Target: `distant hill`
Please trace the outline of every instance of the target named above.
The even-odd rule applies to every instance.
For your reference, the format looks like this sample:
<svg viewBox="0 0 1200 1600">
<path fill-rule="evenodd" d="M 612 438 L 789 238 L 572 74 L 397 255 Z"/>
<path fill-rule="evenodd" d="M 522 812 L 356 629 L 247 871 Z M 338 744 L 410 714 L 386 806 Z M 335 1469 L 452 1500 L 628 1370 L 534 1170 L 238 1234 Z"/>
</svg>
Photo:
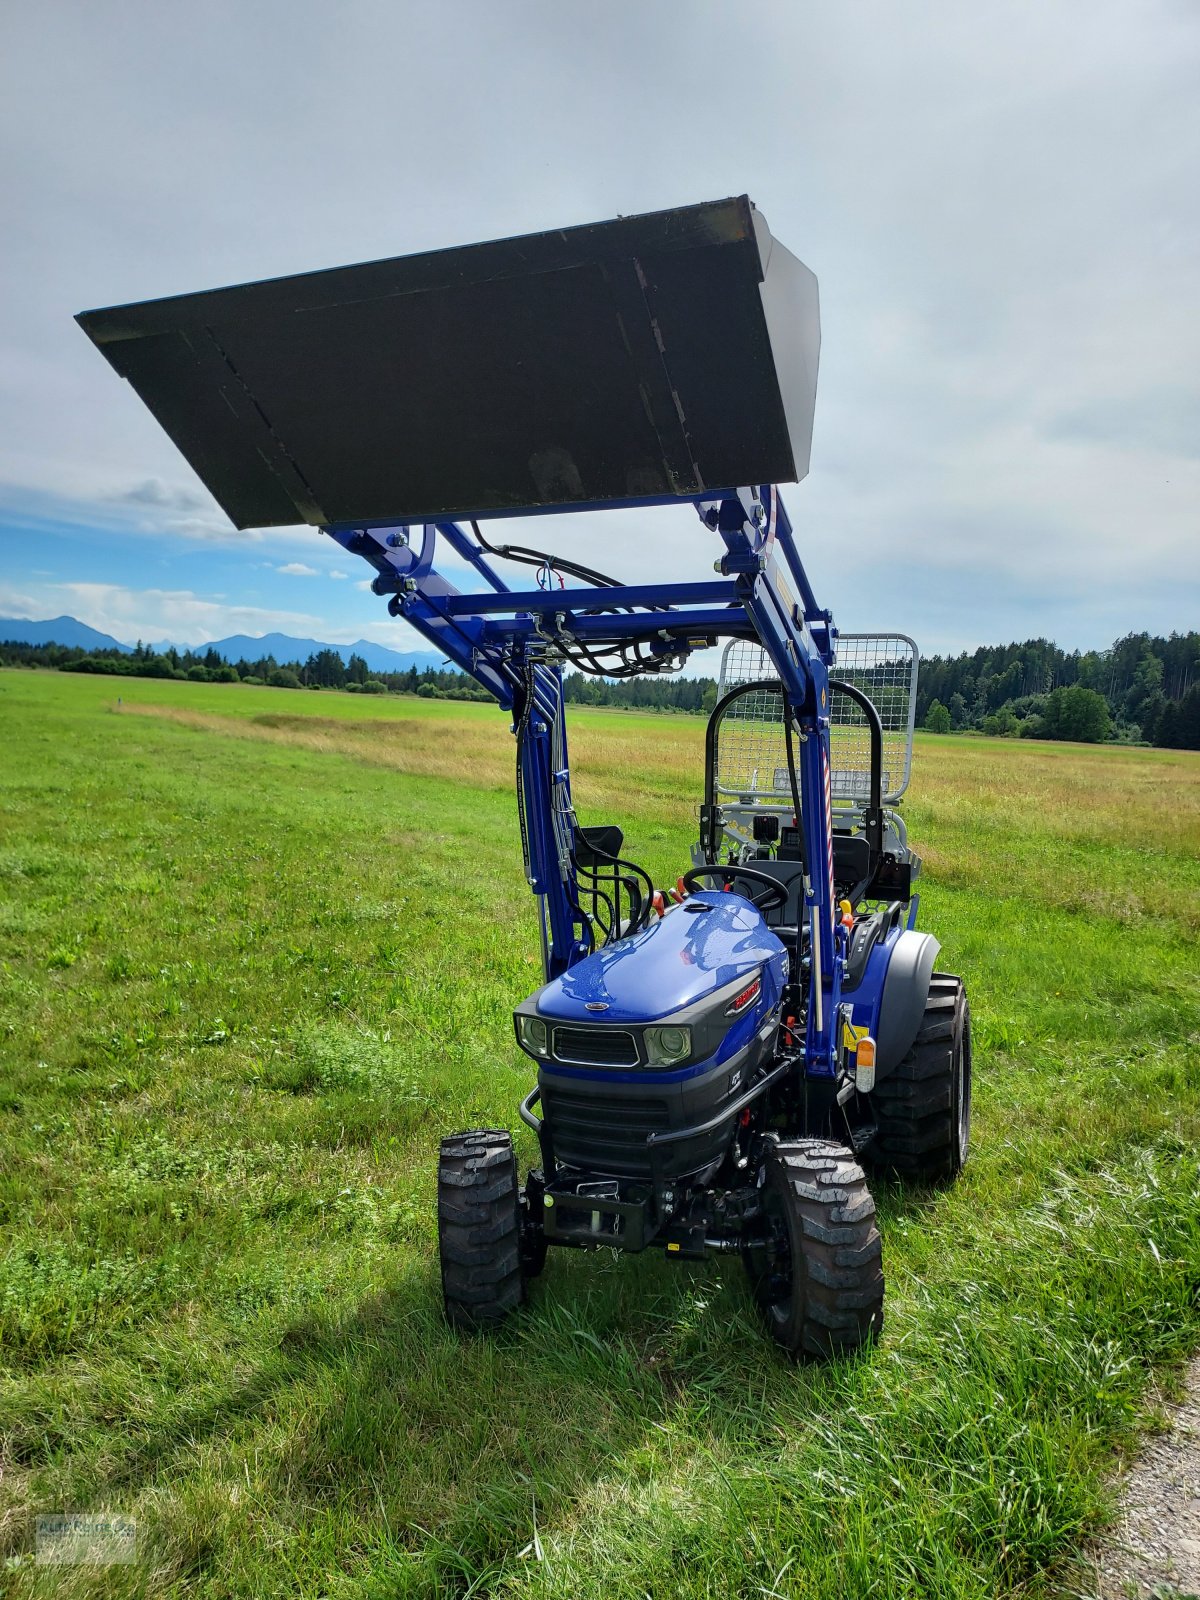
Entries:
<svg viewBox="0 0 1200 1600">
<path fill-rule="evenodd" d="M 270 655 L 279 662 L 304 661 L 311 655 L 326 649 L 332 649 L 348 664 L 351 655 L 361 656 L 372 671 L 405 672 L 415 665 L 418 673 L 427 667 L 438 669 L 445 658 L 433 652 L 398 652 L 384 646 L 361 639 L 349 645 L 323 643 L 317 640 L 272 633 L 257 638 L 240 635 L 188 647 L 176 645 L 178 649 L 188 648 L 201 653 L 211 647 L 231 663 L 243 658 L 252 661 Z"/>
<path fill-rule="evenodd" d="M 324 649 L 334 650 L 347 665 L 352 654 L 362 657 L 373 672 L 403 673 L 414 667 L 419 671 L 441 668 L 444 658 L 434 652 L 402 652 L 362 639 L 348 645 L 325 643 L 317 640 L 272 633 L 259 637 L 237 635 L 207 643 L 187 645 L 175 641 L 174 648 L 182 652 L 189 650 L 202 654 L 210 647 L 232 664 L 240 659 L 255 661 L 271 655 L 280 663 L 301 662 Z M 15 618 L 0 618 L 0 641 L 33 645 L 54 644 L 91 650 L 114 650 L 128 654 L 134 648 L 67 615 L 44 621 Z M 157 641 L 150 647 L 160 653 L 173 647 L 170 641 Z"/>
<path fill-rule="evenodd" d="M 132 654 L 132 647 L 69 616 L 62 616 L 44 621 L 15 618 L 0 618 L 0 641 L 35 645 L 56 644 L 66 647 L 77 647 L 89 650 L 104 649 Z"/>
</svg>

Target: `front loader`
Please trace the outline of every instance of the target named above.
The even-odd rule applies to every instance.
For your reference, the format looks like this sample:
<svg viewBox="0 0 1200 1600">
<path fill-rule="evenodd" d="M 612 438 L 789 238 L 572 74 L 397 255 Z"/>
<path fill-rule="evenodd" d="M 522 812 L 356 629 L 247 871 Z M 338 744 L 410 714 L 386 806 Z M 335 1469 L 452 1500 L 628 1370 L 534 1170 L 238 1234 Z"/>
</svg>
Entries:
<svg viewBox="0 0 1200 1600">
<path fill-rule="evenodd" d="M 883 1325 L 881 1247 L 867 1174 L 950 1181 L 967 1159 L 971 1086 L 970 1016 L 961 979 L 935 971 L 938 940 L 916 928 L 918 862 L 898 809 L 910 768 L 917 651 L 906 636 L 842 636 L 814 597 L 777 485 L 808 473 L 820 335 L 816 281 L 744 197 L 587 226 L 84 313 L 79 323 L 150 408 L 238 528 L 312 523 L 373 570 L 373 592 L 495 698 L 511 719 L 525 875 L 539 903 L 544 984 L 514 1008 L 515 1040 L 536 1078 L 518 1113 L 537 1136 L 541 1162 L 522 1179 L 508 1128 L 458 1132 L 441 1141 L 438 1216 L 445 1313 L 463 1330 L 492 1326 L 519 1306 L 551 1247 L 740 1255 L 771 1335 L 791 1354 L 822 1356 L 867 1344 Z M 679 670 L 694 652 L 725 641 L 720 697 L 708 723 L 699 834 L 687 872 L 665 893 L 626 852 L 620 825 L 582 826 L 572 801 L 563 672 L 622 677 Z M 648 532 L 668 507 L 687 508 L 716 559 L 712 580 L 626 585 L 584 560 L 484 535 L 492 519 L 640 507 Z"/>
</svg>

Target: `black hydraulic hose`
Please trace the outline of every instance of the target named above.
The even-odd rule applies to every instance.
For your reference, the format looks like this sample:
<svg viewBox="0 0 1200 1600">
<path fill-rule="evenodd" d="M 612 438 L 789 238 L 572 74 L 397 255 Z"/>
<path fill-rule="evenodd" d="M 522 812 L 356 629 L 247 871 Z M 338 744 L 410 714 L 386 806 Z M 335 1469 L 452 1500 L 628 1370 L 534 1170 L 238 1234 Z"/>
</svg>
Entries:
<svg viewBox="0 0 1200 1600">
<path fill-rule="evenodd" d="M 555 572 L 563 572 L 600 588 L 608 587 L 617 588 L 624 586 L 622 581 L 564 557 L 557 556 L 528 547 L 513 545 L 493 546 L 482 534 L 477 521 L 473 518 L 469 524 L 482 549 L 493 556 L 536 567 L 548 567 Z M 653 610 L 670 610 L 670 605 L 649 607 Z M 588 607 L 589 611 L 615 608 L 600 608 Z M 629 611 L 634 608 L 624 607 L 619 609 Z"/>
<path fill-rule="evenodd" d="M 606 892 L 599 887 L 597 879 L 583 885 L 583 892 L 592 898 L 594 903 L 594 921 L 599 927 L 605 938 L 605 943 L 613 942 L 618 935 L 619 921 L 619 912 L 614 907 L 613 901 Z M 601 901 L 607 910 L 607 921 L 601 920 L 598 911 L 598 906 Z"/>
<path fill-rule="evenodd" d="M 791 708 L 781 684 L 779 691 L 783 700 L 785 741 L 790 785 L 794 805 L 803 876 L 807 881 L 811 882 L 803 815 L 802 815 L 795 757 Z"/>
<path fill-rule="evenodd" d="M 585 912 L 580 904 L 578 894 L 569 900 L 570 908 L 578 919 L 586 937 L 586 941 L 591 952 L 597 948 L 594 920 Z"/>
<path fill-rule="evenodd" d="M 659 674 L 671 670 L 672 656 L 656 657 L 636 654 L 631 661 L 628 652 L 636 646 L 608 646 L 596 651 L 573 650 L 560 640 L 556 643 L 565 661 L 576 670 L 585 674 L 609 677 L 615 679 L 631 678 L 645 674 Z M 614 650 L 620 661 L 605 660 Z"/>
<path fill-rule="evenodd" d="M 587 842 L 587 849 L 605 864 L 617 869 L 623 869 L 641 879 L 646 887 L 646 893 L 635 927 L 630 931 L 639 931 L 647 925 L 653 908 L 654 885 L 650 875 L 635 862 L 608 853 L 595 844 Z M 576 862 L 576 870 L 592 878 L 594 882 L 599 883 L 599 875 L 595 867 L 579 867 Z M 602 895 L 607 902 L 608 895 Z M 589 893 L 602 891 L 588 890 Z"/>
<path fill-rule="evenodd" d="M 538 566 L 549 566 L 554 570 L 561 570 L 599 587 L 622 587 L 621 581 L 564 558 L 557 557 L 526 547 L 510 545 L 494 546 L 483 536 L 476 520 L 472 519 L 470 525 L 477 540 L 486 553 L 523 564 Z"/>
<path fill-rule="evenodd" d="M 533 705 L 535 688 L 533 669 L 528 669 L 523 678 L 524 697 L 518 714 L 514 731 L 516 738 L 516 794 L 523 862 L 527 877 L 531 871 L 530 850 L 524 796 L 523 758 L 525 737 Z"/>
<path fill-rule="evenodd" d="M 559 640 L 558 645 L 564 658 L 575 670 L 588 675 L 609 677 L 616 679 L 667 671 L 669 658 L 645 655 L 639 642 L 609 646 L 593 651 L 579 645 L 570 650 Z M 494 557 L 573 576 L 598 588 L 623 588 L 622 581 L 573 561 L 528 547 L 512 545 L 494 546 L 483 536 L 476 519 L 470 519 L 470 527 L 482 550 Z M 634 614 L 635 608 L 587 605 L 581 608 L 585 615 L 595 615 L 611 610 Z M 667 612 L 673 609 L 669 604 L 649 606 L 650 610 Z"/>
<path fill-rule="evenodd" d="M 517 753 L 516 762 L 516 784 L 518 816 L 523 857 L 527 878 L 531 872 L 530 849 L 525 804 L 523 761 L 525 739 L 535 700 L 536 672 L 531 666 L 524 675 L 524 698 L 515 727 Z M 591 919 L 579 904 L 577 895 L 568 904 L 577 918 L 591 949 L 596 949 L 595 930 Z"/>
</svg>

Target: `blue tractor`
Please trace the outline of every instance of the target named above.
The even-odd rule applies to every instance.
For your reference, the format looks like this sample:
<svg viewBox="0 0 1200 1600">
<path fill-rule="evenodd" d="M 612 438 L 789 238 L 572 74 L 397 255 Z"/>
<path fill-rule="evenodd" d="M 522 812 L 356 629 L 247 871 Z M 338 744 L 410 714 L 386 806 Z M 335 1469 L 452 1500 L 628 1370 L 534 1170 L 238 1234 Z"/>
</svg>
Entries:
<svg viewBox="0 0 1200 1600">
<path fill-rule="evenodd" d="M 916 928 L 918 867 L 897 807 L 910 767 L 916 651 L 906 637 L 841 636 L 813 593 L 777 485 L 808 473 L 820 335 L 816 281 L 743 197 L 637 217 L 83 313 L 79 323 L 154 413 L 238 528 L 312 523 L 373 569 L 373 590 L 510 713 L 525 874 L 539 902 L 544 984 L 514 1009 L 515 1039 L 537 1072 L 519 1115 L 537 1133 L 541 1162 L 521 1180 L 509 1129 L 464 1131 L 441 1141 L 438 1216 L 445 1311 L 458 1328 L 490 1327 L 519 1306 L 549 1247 L 661 1251 L 679 1259 L 739 1253 L 771 1334 L 789 1354 L 820 1357 L 868 1344 L 882 1328 L 884 1281 L 869 1173 L 951 1181 L 967 1159 L 971 1090 L 971 1024 L 962 980 L 934 970 L 939 942 Z M 620 826 L 581 826 L 572 799 L 563 688 L 565 671 L 619 678 L 670 671 L 726 640 L 721 693 L 708 725 L 699 835 L 690 868 L 665 895 L 625 852 Z M 716 557 L 712 580 L 625 585 L 587 561 L 486 538 L 488 519 L 638 507 L 651 519 L 684 505 Z M 536 584 L 508 581 L 514 563 L 536 572 Z"/>
</svg>

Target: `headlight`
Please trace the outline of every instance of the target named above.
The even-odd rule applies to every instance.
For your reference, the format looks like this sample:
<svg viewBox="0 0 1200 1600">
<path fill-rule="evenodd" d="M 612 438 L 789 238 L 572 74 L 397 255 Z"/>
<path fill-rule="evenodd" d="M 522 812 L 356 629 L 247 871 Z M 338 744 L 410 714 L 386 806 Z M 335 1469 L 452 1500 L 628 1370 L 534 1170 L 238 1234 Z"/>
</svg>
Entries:
<svg viewBox="0 0 1200 1600">
<path fill-rule="evenodd" d="M 523 1047 L 532 1054 L 544 1057 L 548 1055 L 549 1045 L 547 1024 L 541 1019 L 535 1016 L 520 1014 L 516 1017 L 518 1038 Z"/>
<path fill-rule="evenodd" d="M 667 1025 L 646 1028 L 643 1035 L 648 1061 L 652 1066 L 669 1066 L 685 1060 L 692 1052 L 692 1034 L 689 1026 Z"/>
</svg>

